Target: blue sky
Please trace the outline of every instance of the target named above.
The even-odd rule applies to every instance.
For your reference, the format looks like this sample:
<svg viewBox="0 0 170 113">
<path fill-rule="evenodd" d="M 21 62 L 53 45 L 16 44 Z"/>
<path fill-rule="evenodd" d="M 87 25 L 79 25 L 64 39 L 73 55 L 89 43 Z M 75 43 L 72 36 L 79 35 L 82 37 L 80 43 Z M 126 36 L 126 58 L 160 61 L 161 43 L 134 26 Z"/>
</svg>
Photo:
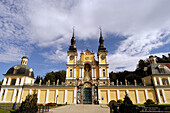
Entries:
<svg viewBox="0 0 170 113">
<path fill-rule="evenodd" d="M 108 55 L 110 66 L 110 71 L 114 71 L 116 72 L 126 70 L 132 71 L 135 70 L 137 64 L 140 59 L 146 59 L 151 54 L 159 56 L 163 55 L 167 55 L 170 51 L 170 13 L 169 0 L 129 0 L 78 0 L 33 0 L 0 0 L 0 79 L 3 79 L 3 74 L 5 74 L 9 68 L 17 64 L 20 64 L 21 57 L 25 55 L 28 56 L 29 60 L 28 65 L 34 69 L 35 76 L 40 75 L 42 76 L 51 71 L 64 70 L 66 69 L 67 52 L 72 35 L 72 28 L 75 26 L 76 45 L 79 53 L 87 48 L 92 51 L 97 52 L 99 41 L 99 26 L 102 26 L 103 35 L 108 52 L 109 51 Z"/>
</svg>

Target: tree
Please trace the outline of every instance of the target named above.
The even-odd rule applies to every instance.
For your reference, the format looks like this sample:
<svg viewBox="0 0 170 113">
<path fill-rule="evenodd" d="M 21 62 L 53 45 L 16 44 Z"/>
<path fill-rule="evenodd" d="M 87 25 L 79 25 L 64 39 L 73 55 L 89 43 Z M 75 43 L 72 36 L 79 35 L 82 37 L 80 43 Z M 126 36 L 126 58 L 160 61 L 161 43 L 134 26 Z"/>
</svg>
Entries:
<svg viewBox="0 0 170 113">
<path fill-rule="evenodd" d="M 20 107 L 19 112 L 22 113 L 37 113 L 38 109 L 37 100 L 38 100 L 37 95 L 34 90 L 34 93 L 31 95 L 26 96 L 26 97 L 25 101 L 23 101 Z"/>
<path fill-rule="evenodd" d="M 149 99 L 148 98 L 144 104 L 146 106 L 155 105 L 155 102 L 153 100 Z"/>
</svg>

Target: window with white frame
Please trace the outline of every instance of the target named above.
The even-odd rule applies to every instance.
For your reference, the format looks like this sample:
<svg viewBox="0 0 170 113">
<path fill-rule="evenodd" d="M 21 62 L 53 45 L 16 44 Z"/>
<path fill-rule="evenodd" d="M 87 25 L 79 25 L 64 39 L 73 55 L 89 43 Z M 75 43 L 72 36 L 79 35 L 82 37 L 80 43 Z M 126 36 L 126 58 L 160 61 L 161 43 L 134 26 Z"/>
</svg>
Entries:
<svg viewBox="0 0 170 113">
<path fill-rule="evenodd" d="M 72 69 L 70 69 L 70 77 L 72 77 Z"/>
<path fill-rule="evenodd" d="M 103 77 L 106 77 L 106 73 L 104 68 L 103 71 Z"/>
<path fill-rule="evenodd" d="M 168 85 L 168 80 L 165 78 L 163 78 L 162 81 L 163 85 Z"/>
</svg>

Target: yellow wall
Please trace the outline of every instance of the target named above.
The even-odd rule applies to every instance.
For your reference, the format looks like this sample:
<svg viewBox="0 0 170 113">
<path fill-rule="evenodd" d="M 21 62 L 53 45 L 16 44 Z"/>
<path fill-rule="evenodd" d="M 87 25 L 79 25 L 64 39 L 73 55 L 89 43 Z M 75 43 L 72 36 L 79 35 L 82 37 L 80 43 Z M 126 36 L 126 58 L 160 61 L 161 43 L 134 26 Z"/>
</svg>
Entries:
<svg viewBox="0 0 170 113">
<path fill-rule="evenodd" d="M 25 101 L 26 97 L 29 93 L 29 90 L 23 90 L 22 99 L 22 101 Z"/>
<path fill-rule="evenodd" d="M 56 96 L 55 98 L 56 94 L 56 91 L 54 90 L 49 90 L 48 103 L 55 103 L 55 100 Z"/>
<path fill-rule="evenodd" d="M 110 100 L 114 100 L 117 101 L 117 94 L 116 90 L 110 90 Z"/>
<path fill-rule="evenodd" d="M 74 90 L 68 90 L 67 93 L 67 103 L 74 103 Z"/>
<path fill-rule="evenodd" d="M 58 90 L 58 94 L 57 103 L 64 103 L 64 98 L 65 100 L 64 96 L 65 98 L 65 91 L 63 90 Z"/>
<path fill-rule="evenodd" d="M 123 100 L 125 96 L 126 95 L 125 90 L 119 90 L 119 99 Z"/>
<path fill-rule="evenodd" d="M 100 93 L 100 97 L 101 103 L 108 103 L 108 97 L 107 90 L 101 90 Z M 103 101 L 102 99 L 103 96 Z"/>
<path fill-rule="evenodd" d="M 25 83 L 27 84 L 31 84 L 33 80 L 33 84 L 34 82 L 34 78 L 28 77 L 24 78 L 26 79 Z"/>
<path fill-rule="evenodd" d="M 137 103 L 135 90 L 129 90 L 129 97 L 135 105 L 136 102 Z"/>
<path fill-rule="evenodd" d="M 155 95 L 154 90 L 149 90 L 147 91 L 148 93 L 148 99 L 152 99 L 155 103 L 156 102 L 156 98 Z"/>
<path fill-rule="evenodd" d="M 164 90 L 165 95 L 167 103 L 170 103 L 170 90 Z"/>
<path fill-rule="evenodd" d="M 41 103 L 45 103 L 46 101 L 46 92 L 48 91 L 44 90 L 40 90 L 40 94 L 39 101 Z"/>
<path fill-rule="evenodd" d="M 14 91 L 13 89 L 9 89 L 8 88 L 6 97 L 5 101 L 12 101 L 12 99 Z"/>
<path fill-rule="evenodd" d="M 140 103 L 144 103 L 146 100 L 145 95 L 145 91 L 143 90 L 138 90 L 139 102 Z"/>
</svg>

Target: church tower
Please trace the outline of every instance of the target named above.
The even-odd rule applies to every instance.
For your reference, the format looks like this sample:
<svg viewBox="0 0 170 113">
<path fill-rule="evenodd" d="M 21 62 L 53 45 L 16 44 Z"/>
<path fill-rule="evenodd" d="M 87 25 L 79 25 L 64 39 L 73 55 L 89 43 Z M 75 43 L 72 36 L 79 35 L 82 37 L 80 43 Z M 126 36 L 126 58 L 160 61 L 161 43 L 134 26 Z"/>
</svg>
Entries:
<svg viewBox="0 0 170 113">
<path fill-rule="evenodd" d="M 66 78 L 66 83 L 73 84 L 71 83 L 75 83 L 76 77 L 76 65 L 77 57 L 78 53 L 77 55 L 77 49 L 75 44 L 76 42 L 74 34 L 74 27 L 73 30 L 73 35 L 71 40 L 71 44 L 68 51 L 67 52 L 67 56 L 68 54 L 67 59 L 67 63 Z"/>
<path fill-rule="evenodd" d="M 99 83 L 102 84 L 107 84 L 109 79 L 109 67 L 107 54 L 108 52 L 106 49 L 105 45 L 104 44 L 104 39 L 102 35 L 102 30 L 100 27 L 100 35 L 99 42 L 98 53 L 97 53 L 99 65 L 98 64 L 99 68 Z"/>
</svg>

